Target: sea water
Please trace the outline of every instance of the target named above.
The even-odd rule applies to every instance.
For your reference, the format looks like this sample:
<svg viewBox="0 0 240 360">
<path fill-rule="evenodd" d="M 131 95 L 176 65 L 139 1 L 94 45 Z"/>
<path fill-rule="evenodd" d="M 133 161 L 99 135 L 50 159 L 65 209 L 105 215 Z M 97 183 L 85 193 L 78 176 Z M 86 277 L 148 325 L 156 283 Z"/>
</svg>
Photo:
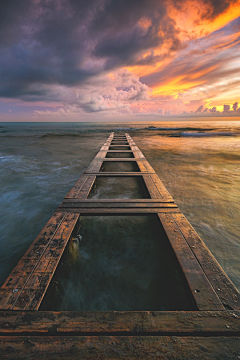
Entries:
<svg viewBox="0 0 240 360">
<path fill-rule="evenodd" d="M 69 242 L 41 306 L 39 310 L 58 311 L 141 311 L 146 310 L 150 311 L 197 310 L 196 306 L 173 251 L 157 215 L 152 213 L 151 215 L 89 216 L 81 216 L 79 223 L 79 229 Z"/>
<path fill-rule="evenodd" d="M 4 123 L 0 123 L 0 285 L 5 280 L 29 246 L 68 192 L 89 164 L 111 132 L 128 132 L 158 174 L 180 208 L 236 286 L 240 291 L 240 227 L 238 219 L 240 210 L 240 122 L 229 119 L 215 121 L 211 120 L 205 121 L 185 121 L 122 123 Z"/>
</svg>

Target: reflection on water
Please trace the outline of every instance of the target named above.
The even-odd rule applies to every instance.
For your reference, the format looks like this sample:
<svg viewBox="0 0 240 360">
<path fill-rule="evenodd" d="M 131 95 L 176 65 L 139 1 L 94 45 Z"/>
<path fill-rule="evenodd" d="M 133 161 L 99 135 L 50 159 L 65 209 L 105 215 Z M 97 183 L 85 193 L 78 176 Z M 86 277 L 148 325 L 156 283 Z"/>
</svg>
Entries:
<svg viewBox="0 0 240 360">
<path fill-rule="evenodd" d="M 189 290 L 184 287 L 179 273 L 179 269 L 167 239 L 158 218 L 154 216 L 87 216 L 81 218 L 79 231 L 70 242 L 67 248 L 45 298 L 40 310 L 72 310 L 80 311 L 111 310 L 125 311 L 136 310 L 190 310 L 195 309 Z"/>
<path fill-rule="evenodd" d="M 101 177 L 97 177 L 93 187 L 90 192 L 88 198 L 103 199 L 146 199 L 150 198 L 149 193 L 142 177 Z"/>
</svg>

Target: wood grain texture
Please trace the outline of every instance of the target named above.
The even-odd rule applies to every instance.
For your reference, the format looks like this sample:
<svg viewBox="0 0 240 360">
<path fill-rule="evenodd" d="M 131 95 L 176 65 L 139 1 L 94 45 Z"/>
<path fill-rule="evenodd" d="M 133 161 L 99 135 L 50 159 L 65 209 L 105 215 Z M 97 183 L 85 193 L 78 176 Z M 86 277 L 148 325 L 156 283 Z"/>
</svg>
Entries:
<svg viewBox="0 0 240 360">
<path fill-rule="evenodd" d="M 147 311 L 133 311 L 121 312 L 115 311 L 77 312 L 27 311 L 0 311 L 0 335 L 23 334 L 50 334 L 55 335 L 72 333 L 79 335 L 86 333 L 110 334 L 127 333 L 139 335 L 140 334 L 153 333 L 161 335 L 176 334 L 189 334 L 197 336 L 214 334 L 218 336 L 240 334 L 240 311 Z"/>
<path fill-rule="evenodd" d="M 94 158 L 94 159 L 87 168 L 85 172 L 85 174 L 90 173 L 94 173 L 99 172 L 103 162 L 103 160 Z"/>
<path fill-rule="evenodd" d="M 0 309 L 12 309 L 20 294 L 24 287 L 36 268 L 36 267 L 40 260 L 63 221 L 66 216 L 65 212 L 55 212 L 41 231 L 32 244 L 28 249 L 17 265 L 5 281 L 0 290 Z"/>
<path fill-rule="evenodd" d="M 138 151 L 133 151 L 134 157 L 137 159 L 145 159 L 145 158 L 142 152 L 140 150 Z"/>
<path fill-rule="evenodd" d="M 239 358 L 239 337 L 212 337 L 154 336 L 53 336 L 21 336 L 9 337 L 0 337 L 1 355 L 1 359 L 15 360 L 30 359 L 39 359 L 43 360 L 48 359 L 89 359 L 93 360 L 110 359 L 126 359 L 130 360 L 143 359 L 164 359 L 169 360 L 173 359 L 182 360 L 214 360 L 212 359 L 235 360 Z"/>
<path fill-rule="evenodd" d="M 96 176 L 92 175 L 94 176 L 89 175 L 87 179 L 79 191 L 76 197 L 74 198 L 81 199 L 87 199 L 88 196 L 90 192 L 92 187 L 94 184 L 96 177 Z"/>
<path fill-rule="evenodd" d="M 118 158 L 102 158 L 102 156 L 99 160 L 99 158 L 97 159 L 98 161 L 111 162 L 130 162 L 145 161 L 145 159 L 137 159 L 137 160 L 134 158 L 123 158 L 125 157 L 121 158 L 120 157 Z"/>
<path fill-rule="evenodd" d="M 152 174 L 151 177 L 154 183 L 162 197 L 165 198 L 172 199 L 171 195 L 169 193 L 164 185 L 160 179 L 157 174 Z"/>
<path fill-rule="evenodd" d="M 124 177 L 131 176 L 139 176 L 143 177 L 145 174 L 146 173 L 136 172 L 88 172 L 86 171 L 85 173 L 90 175 L 101 176 L 105 176 L 109 177 L 114 176 L 126 176 Z M 152 173 L 147 173 L 148 175 Z"/>
<path fill-rule="evenodd" d="M 186 240 L 192 251 L 198 260 L 205 273 L 222 302 L 227 309 L 240 309 L 240 295 L 238 291 L 209 250 L 193 228 L 192 227 L 183 214 L 174 214 L 173 218 L 179 229 Z"/>
<path fill-rule="evenodd" d="M 125 208 L 177 208 L 177 205 L 173 203 L 163 202 L 165 203 L 159 202 L 153 202 L 155 203 L 147 202 L 116 202 L 118 201 L 112 202 L 106 202 L 108 201 L 100 202 L 102 201 L 96 202 L 79 202 L 68 200 L 69 201 L 65 201 L 58 207 L 64 211 L 64 208 L 96 208 L 94 209 L 103 208 L 120 208 L 118 209 Z"/>
<path fill-rule="evenodd" d="M 152 175 L 143 175 L 143 179 L 150 195 L 152 197 L 150 198 L 159 199 L 163 199 L 163 197 L 159 189 L 159 187 L 156 187 L 156 186 L 151 176 Z"/>
<path fill-rule="evenodd" d="M 13 310 L 36 310 L 38 309 L 52 278 L 65 248 L 69 239 L 78 219 L 79 215 L 77 214 L 66 214 L 64 218 L 53 237 L 51 239 L 45 249 L 41 257 L 37 260 L 34 268 L 21 290 L 18 291 L 18 296 L 12 307 Z"/>
<path fill-rule="evenodd" d="M 104 150 L 100 150 L 95 157 L 95 159 L 99 159 L 100 158 L 101 159 L 106 157 L 107 151 L 106 150 L 102 151 Z"/>
<path fill-rule="evenodd" d="M 159 213 L 159 217 L 167 236 L 175 254 L 187 281 L 190 289 L 200 311 L 201 310 L 223 310 L 225 309 L 220 300 L 206 276 L 201 267 L 182 234 L 179 230 L 171 214 L 167 214 Z"/>
<path fill-rule="evenodd" d="M 116 208 L 108 207 L 98 207 L 100 208 L 94 207 L 63 207 L 65 208 L 60 208 L 56 210 L 62 213 L 63 209 L 68 213 L 85 214 L 99 215 L 100 214 L 115 215 L 119 214 L 120 215 L 125 214 L 123 215 L 128 215 L 140 214 L 144 215 L 158 213 L 180 213 L 180 211 L 178 207 L 161 207 L 163 208 L 157 207 L 120 207 Z"/>
<path fill-rule="evenodd" d="M 146 199 L 97 199 L 93 198 L 89 199 L 81 199 L 75 198 L 73 199 L 66 199 L 62 202 L 65 203 L 66 203 L 70 201 L 73 203 L 75 202 L 78 203 L 111 203 L 133 203 L 131 204 L 140 203 L 174 203 L 173 199 L 172 201 L 167 199 L 152 199 L 154 198 Z"/>
<path fill-rule="evenodd" d="M 82 175 L 78 181 L 77 181 L 73 187 L 68 193 L 65 197 L 65 199 L 72 198 L 82 198 L 82 197 L 84 193 L 85 195 L 87 186 L 89 186 L 90 187 L 89 192 L 91 188 L 91 187 L 95 180 L 95 176 L 86 175 Z"/>
</svg>

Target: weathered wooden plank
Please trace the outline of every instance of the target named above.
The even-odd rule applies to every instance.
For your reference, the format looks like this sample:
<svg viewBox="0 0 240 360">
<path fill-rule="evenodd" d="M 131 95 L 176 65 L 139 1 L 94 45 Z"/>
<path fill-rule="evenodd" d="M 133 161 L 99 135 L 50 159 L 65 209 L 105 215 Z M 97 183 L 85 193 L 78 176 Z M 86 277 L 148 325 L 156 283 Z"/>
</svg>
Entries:
<svg viewBox="0 0 240 360">
<path fill-rule="evenodd" d="M 39 260 L 34 270 L 29 277 L 24 286 L 18 293 L 18 297 L 14 303 L 12 309 L 15 310 L 36 310 L 38 309 L 53 276 L 57 266 L 65 248 L 73 230 L 79 217 L 78 214 L 66 214 L 61 224 L 52 238 L 44 252 L 42 256 Z"/>
<path fill-rule="evenodd" d="M 100 151 L 104 151 L 109 149 L 109 146 L 107 145 L 108 146 L 104 145 L 100 148 Z"/>
<path fill-rule="evenodd" d="M 66 214 L 60 211 L 56 211 L 52 216 L 31 245 L 12 272 L 5 281 L 0 290 L 0 309 L 11 309 L 19 296 L 20 293 L 24 287 L 30 276 L 32 274 L 44 252 L 65 218 Z"/>
<path fill-rule="evenodd" d="M 87 173 L 92 175 L 99 176 L 108 176 L 106 177 L 113 176 L 126 176 L 124 177 L 131 176 L 140 176 L 144 177 L 145 173 L 139 172 L 98 172 L 100 173 L 96 172 L 94 173 L 92 172 Z M 147 173 L 148 175 L 152 173 Z"/>
<path fill-rule="evenodd" d="M 63 209 L 68 213 L 83 213 L 100 214 L 100 213 L 113 215 L 116 214 L 136 214 L 161 213 L 180 213 L 180 212 L 179 208 L 175 207 L 162 207 L 164 208 L 156 207 L 124 207 L 115 208 L 101 207 L 100 208 L 94 207 L 68 207 L 60 208 L 60 207 L 55 211 L 63 211 Z"/>
<path fill-rule="evenodd" d="M 154 169 L 151 166 L 146 159 L 142 159 L 141 162 L 138 158 L 137 163 L 139 167 L 141 172 L 146 172 L 155 173 Z"/>
<path fill-rule="evenodd" d="M 140 151 L 139 148 L 135 145 L 131 145 L 131 150 L 134 151 Z"/>
<path fill-rule="evenodd" d="M 88 196 L 90 192 L 92 187 L 94 184 L 96 177 L 95 175 L 91 176 L 92 175 L 88 175 L 88 176 L 87 180 L 86 180 L 76 196 L 75 197 L 75 198 L 80 199 L 86 199 Z"/>
<path fill-rule="evenodd" d="M 135 203 L 129 202 L 116 202 L 118 201 L 112 202 L 87 202 L 81 203 L 83 202 L 77 202 L 65 201 L 58 207 L 64 211 L 64 208 L 177 208 L 177 205 L 173 203 L 160 203 L 154 202 L 156 203 L 144 202 Z"/>
<path fill-rule="evenodd" d="M 39 359 L 43 360 L 48 359 L 68 359 L 72 360 L 87 359 L 126 359 L 130 360 L 143 359 L 162 359 L 168 360 L 172 359 L 183 360 L 210 360 L 214 359 L 235 360 L 239 358 L 239 337 L 194 337 L 172 336 L 71 336 L 16 336 L 14 337 L 9 336 L 5 337 L 1 337 L 0 342 L 2 359 L 27 359 Z"/>
<path fill-rule="evenodd" d="M 112 203 L 133 203 L 131 204 L 138 203 L 174 203 L 174 201 L 173 200 L 163 199 L 157 198 L 159 199 L 152 199 L 154 198 L 146 199 L 93 199 L 79 199 L 76 198 L 72 199 L 67 199 L 62 202 L 64 203 L 68 203 L 70 200 L 73 204 L 74 202 L 79 203 Z"/>
<path fill-rule="evenodd" d="M 87 169 L 86 168 L 85 174 L 93 172 L 97 172 L 100 171 L 101 165 L 102 167 L 102 162 L 104 162 L 100 159 L 98 159 L 94 158 L 94 159 L 90 164 Z"/>
<path fill-rule="evenodd" d="M 161 198 L 162 200 L 162 196 L 152 179 L 151 175 L 143 175 L 143 179 L 145 183 L 149 193 L 151 197 L 152 198 L 157 199 Z"/>
<path fill-rule="evenodd" d="M 137 159 L 145 159 L 145 158 L 142 152 L 140 150 L 138 151 L 133 151 L 134 157 Z"/>
<path fill-rule="evenodd" d="M 215 336 L 240 334 L 240 311 L 203 311 L 199 312 L 189 311 L 135 311 L 119 312 L 115 311 L 77 312 L 27 311 L 0 311 L 0 336 L 11 334 L 42 334 L 47 333 L 54 335 L 72 333 L 79 335 L 83 333 L 106 333 L 104 334 L 128 333 L 137 335 L 141 334 L 154 333 L 161 335 L 173 334 L 192 335 L 198 336 L 215 334 Z"/>
<path fill-rule="evenodd" d="M 151 177 L 159 192 L 162 196 L 164 198 L 172 199 L 171 195 L 169 193 L 166 188 L 163 184 L 161 180 L 160 179 L 157 174 L 152 174 Z"/>
<path fill-rule="evenodd" d="M 81 189 L 86 181 L 88 180 L 89 176 L 84 174 L 84 176 L 83 174 L 75 184 L 71 190 L 69 191 L 65 197 L 65 199 L 69 198 L 73 198 L 78 197 L 78 194 Z"/>
<path fill-rule="evenodd" d="M 200 264 L 216 292 L 226 308 L 229 309 L 240 309 L 240 295 L 238 291 L 209 250 L 193 228 L 192 227 L 183 214 L 176 214 L 172 216 L 177 225 Z"/>
<path fill-rule="evenodd" d="M 71 198 L 87 198 L 88 194 L 91 189 L 96 177 L 91 175 L 85 175 L 85 174 L 80 177 L 80 178 L 66 196 L 65 199 Z"/>
<path fill-rule="evenodd" d="M 95 159 L 101 158 L 105 158 L 107 153 L 106 149 L 105 151 L 100 150 L 102 151 L 99 151 L 97 155 L 96 154 Z"/>
<path fill-rule="evenodd" d="M 110 162 L 135 162 L 139 161 L 142 162 L 146 160 L 144 159 L 140 158 L 142 159 L 128 158 L 122 158 L 118 157 L 120 158 L 102 158 L 98 159 L 99 161 Z"/>
<path fill-rule="evenodd" d="M 176 256 L 187 281 L 190 289 L 200 311 L 201 310 L 224 310 L 224 307 L 199 264 L 182 234 L 179 230 L 171 214 L 165 214 L 159 213 L 158 215 L 168 238 L 171 245 Z"/>
</svg>

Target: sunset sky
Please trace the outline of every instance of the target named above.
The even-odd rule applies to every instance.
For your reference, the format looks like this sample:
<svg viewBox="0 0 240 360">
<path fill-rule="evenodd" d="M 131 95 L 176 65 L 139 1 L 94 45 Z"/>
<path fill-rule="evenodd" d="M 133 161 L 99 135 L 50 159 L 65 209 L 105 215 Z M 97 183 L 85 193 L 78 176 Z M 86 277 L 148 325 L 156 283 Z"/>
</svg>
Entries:
<svg viewBox="0 0 240 360">
<path fill-rule="evenodd" d="M 0 121 L 77 121 L 109 119 L 139 119 L 143 116 L 152 116 L 155 120 L 177 115 L 196 116 L 240 116 L 240 52 L 240 1 L 228 0 L 91 0 L 0 0 L 0 25 L 1 29 L 0 52 Z"/>
</svg>

